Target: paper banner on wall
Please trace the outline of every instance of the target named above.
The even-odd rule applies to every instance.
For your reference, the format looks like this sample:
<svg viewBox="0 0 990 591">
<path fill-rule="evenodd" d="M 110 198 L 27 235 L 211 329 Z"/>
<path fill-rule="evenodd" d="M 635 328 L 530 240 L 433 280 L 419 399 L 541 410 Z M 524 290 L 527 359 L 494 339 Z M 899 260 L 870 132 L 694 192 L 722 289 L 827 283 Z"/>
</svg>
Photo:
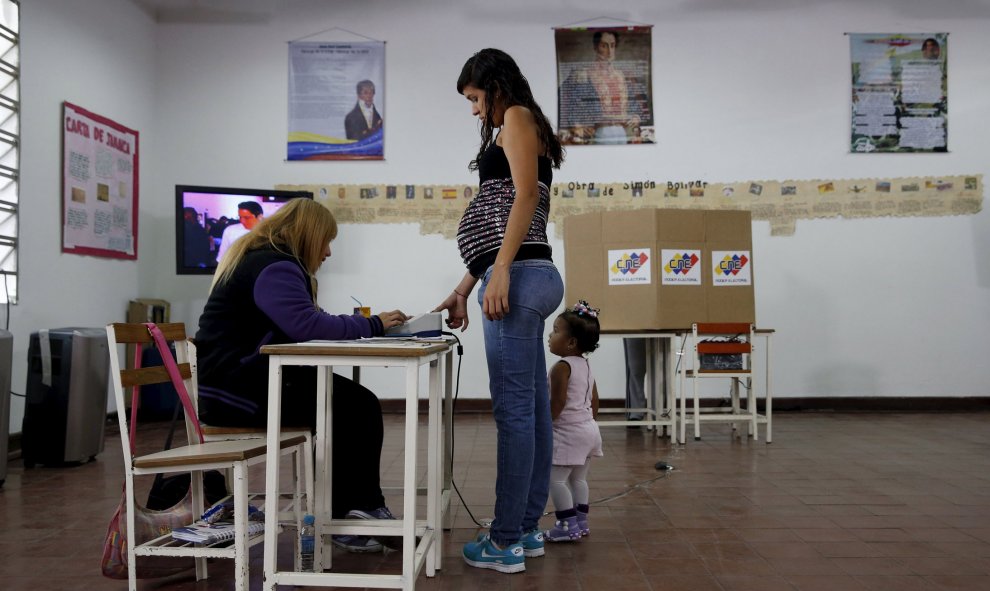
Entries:
<svg viewBox="0 0 990 591">
<path fill-rule="evenodd" d="M 138 132 L 65 101 L 63 105 L 62 141 L 63 145 L 62 178 L 62 252 L 116 258 L 137 259 L 138 199 Z"/>
<path fill-rule="evenodd" d="M 957 176 L 787 181 L 745 181 L 730 183 L 712 183 L 700 180 L 692 181 L 571 182 L 552 184 L 550 221 L 554 223 L 558 237 L 562 235 L 562 221 L 565 217 L 592 211 L 651 208 L 732 210 L 751 210 L 753 220 L 769 221 L 772 235 L 793 235 L 798 219 L 892 217 L 933 217 L 974 214 L 982 210 L 983 193 L 982 174 Z M 338 185 L 277 185 L 278 189 L 312 191 L 334 213 L 340 223 L 419 223 L 421 234 L 439 234 L 449 238 L 455 238 L 459 221 L 468 203 L 478 191 L 477 185 Z"/>
<path fill-rule="evenodd" d="M 655 143 L 652 83 L 652 26 L 620 26 L 622 27 L 555 28 L 558 95 L 558 136 L 564 145 L 589 145 Z"/>
<path fill-rule="evenodd" d="M 314 42 L 297 41 L 289 43 L 288 112 L 288 129 L 287 160 L 382 160 L 384 156 L 385 43 L 381 41 L 337 42 Z"/>
<path fill-rule="evenodd" d="M 947 117 L 948 91 L 946 66 L 948 33 L 926 33 L 922 34 L 849 34 L 852 67 L 851 153 L 886 152 L 947 152 Z"/>
</svg>

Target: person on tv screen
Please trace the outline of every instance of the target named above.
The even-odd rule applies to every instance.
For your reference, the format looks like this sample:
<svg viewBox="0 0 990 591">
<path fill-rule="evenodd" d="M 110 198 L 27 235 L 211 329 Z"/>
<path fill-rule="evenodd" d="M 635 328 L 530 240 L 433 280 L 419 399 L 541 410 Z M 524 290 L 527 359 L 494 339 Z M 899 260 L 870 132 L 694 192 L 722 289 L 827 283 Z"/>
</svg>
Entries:
<svg viewBox="0 0 990 591">
<path fill-rule="evenodd" d="M 192 207 L 185 207 L 183 211 L 184 239 L 184 262 L 185 266 L 205 267 L 212 263 L 211 248 L 212 239 L 207 230 L 199 222 L 199 215 L 196 209 Z"/>
<path fill-rule="evenodd" d="M 362 140 L 373 134 L 382 128 L 383 122 L 382 117 L 374 106 L 375 88 L 374 83 L 369 80 L 362 80 L 356 87 L 358 100 L 356 106 L 345 116 L 345 128 L 347 140 Z"/>
<path fill-rule="evenodd" d="M 220 263 L 224 254 L 236 240 L 251 231 L 263 217 L 263 209 L 259 203 L 251 201 L 238 203 L 238 209 L 239 223 L 234 223 L 224 228 L 216 259 Z"/>
<path fill-rule="evenodd" d="M 331 241 L 337 237 L 337 224 L 330 210 L 311 199 L 293 199 L 232 245 L 218 267 L 195 335 L 198 363 L 200 418 L 209 425 L 231 427 L 265 427 L 267 422 L 268 382 L 268 358 L 258 352 L 262 346 L 314 340 L 352 340 L 383 335 L 386 329 L 402 324 L 408 317 L 398 309 L 366 317 L 360 314 L 332 315 L 318 306 L 316 272 L 331 254 Z M 332 518 L 392 519 L 380 486 L 380 464 L 384 430 L 380 401 L 369 389 L 342 376 L 333 373 L 332 426 Z M 316 428 L 317 368 L 299 366 L 283 368 L 282 422 L 284 426 Z M 366 536 L 334 535 L 333 544 L 354 552 L 382 552 L 382 541 Z M 388 544 L 396 538 L 384 538 Z"/>
<path fill-rule="evenodd" d="M 217 219 L 209 218 L 210 226 L 210 231 L 211 237 L 215 238 L 218 245 L 220 240 L 222 237 L 223 231 L 229 224 L 229 219 L 225 216 L 221 216 Z"/>
</svg>

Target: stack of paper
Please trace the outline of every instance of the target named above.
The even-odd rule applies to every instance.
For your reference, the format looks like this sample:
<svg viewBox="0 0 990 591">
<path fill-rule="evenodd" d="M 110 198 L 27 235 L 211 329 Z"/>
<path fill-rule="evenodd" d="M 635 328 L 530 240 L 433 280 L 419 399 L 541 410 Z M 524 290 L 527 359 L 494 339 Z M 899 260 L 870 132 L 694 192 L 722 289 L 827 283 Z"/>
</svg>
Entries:
<svg viewBox="0 0 990 591">
<path fill-rule="evenodd" d="M 173 539 L 204 544 L 211 544 L 222 541 L 233 539 L 235 535 L 235 525 L 231 522 L 219 522 L 211 524 L 201 521 L 197 521 L 192 524 L 186 526 L 174 528 L 172 532 Z M 248 535 L 252 536 L 264 532 L 264 521 L 248 521 L 247 525 Z"/>
</svg>

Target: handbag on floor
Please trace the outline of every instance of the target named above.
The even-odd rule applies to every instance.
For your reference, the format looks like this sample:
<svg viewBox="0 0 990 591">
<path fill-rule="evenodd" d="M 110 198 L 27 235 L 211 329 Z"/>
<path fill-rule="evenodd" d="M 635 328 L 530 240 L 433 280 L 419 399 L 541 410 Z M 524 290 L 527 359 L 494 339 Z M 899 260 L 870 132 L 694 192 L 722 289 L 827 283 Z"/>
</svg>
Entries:
<svg viewBox="0 0 990 591">
<path fill-rule="evenodd" d="M 173 528 L 187 525 L 200 515 L 198 511 L 194 516 L 188 473 L 186 476 L 186 492 L 179 501 L 161 510 L 156 510 L 141 506 L 135 500 L 135 536 L 138 544 L 169 534 Z M 115 579 L 128 579 L 127 532 L 127 495 L 126 486 L 121 500 L 110 522 L 104 542 L 101 569 L 104 576 Z M 190 557 L 143 557 L 137 569 L 137 578 L 153 578 L 162 577 L 186 570 L 195 565 Z M 158 328 L 152 323 L 147 323 L 148 328 L 152 335 L 183 406 L 191 416 L 196 416 L 192 404 L 178 371 L 175 361 Z M 138 405 L 138 387 L 132 389 L 131 420 L 129 426 L 129 440 L 132 456 L 135 449 L 136 425 Z M 140 367 L 141 349 L 140 344 L 135 350 L 135 367 Z M 203 442 L 203 434 L 196 423 L 199 440 Z"/>
<path fill-rule="evenodd" d="M 190 476 L 188 472 L 157 479 L 150 490 L 146 508 L 150 510 L 165 510 L 179 503 L 189 495 L 190 489 Z M 206 505 L 211 506 L 219 502 L 228 496 L 225 478 L 223 474 L 215 469 L 203 472 L 204 492 Z"/>
<path fill-rule="evenodd" d="M 135 503 L 135 534 L 138 544 L 170 533 L 173 528 L 187 525 L 194 521 L 191 493 L 187 493 L 186 497 L 179 503 L 163 511 L 150 510 Z M 128 579 L 128 571 L 126 513 L 127 505 L 125 492 L 107 530 L 101 563 L 102 575 L 114 579 Z M 190 557 L 142 557 L 137 570 L 137 578 L 155 578 L 168 576 L 191 568 L 195 565 Z"/>
<path fill-rule="evenodd" d="M 190 489 L 190 473 L 184 473 L 168 476 L 158 473 L 149 492 L 146 508 L 153 510 L 165 510 L 176 505 L 188 496 Z M 228 496 L 228 492 L 224 475 L 220 471 L 211 470 L 203 472 L 204 492 L 205 499 L 208 506 L 215 504 Z M 164 450 L 170 449 L 181 407 L 177 404 L 173 412 L 170 429 L 164 445 Z"/>
</svg>

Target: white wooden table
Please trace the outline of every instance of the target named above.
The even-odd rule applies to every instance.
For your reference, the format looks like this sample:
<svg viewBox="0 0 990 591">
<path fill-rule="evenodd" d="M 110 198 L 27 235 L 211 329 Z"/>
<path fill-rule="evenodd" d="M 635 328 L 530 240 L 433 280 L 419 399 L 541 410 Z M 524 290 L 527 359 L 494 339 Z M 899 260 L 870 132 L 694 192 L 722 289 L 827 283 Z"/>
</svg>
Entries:
<svg viewBox="0 0 990 591">
<path fill-rule="evenodd" d="M 601 337 L 613 337 L 646 339 L 646 349 L 647 357 L 645 394 L 646 408 L 599 408 L 599 426 L 641 426 L 655 430 L 658 438 L 666 434 L 673 438 L 676 430 L 677 413 L 674 387 L 676 360 L 675 347 L 678 337 L 683 344 L 685 336 L 683 330 L 665 329 L 661 330 L 626 331 L 602 331 Z M 644 413 L 643 419 L 635 421 L 625 420 L 603 420 L 602 414 L 615 413 L 627 414 L 631 412 Z"/>
<path fill-rule="evenodd" d="M 262 347 L 261 352 L 269 356 L 268 446 L 266 476 L 266 497 L 275 499 L 279 488 L 278 440 L 281 421 L 280 409 L 283 366 L 314 366 L 318 367 L 315 449 L 315 487 L 316 545 L 313 573 L 277 571 L 278 511 L 267 511 L 264 548 L 264 589 L 273 591 L 277 585 L 394 588 L 414 590 L 416 578 L 425 565 L 428 578 L 441 568 L 443 521 L 449 507 L 449 473 L 446 441 L 451 437 L 451 341 L 360 340 L 356 341 L 316 341 Z M 395 520 L 337 520 L 331 518 L 332 492 L 330 460 L 332 456 L 332 368 L 337 367 L 399 367 L 405 371 L 405 438 L 402 518 Z M 402 573 L 398 574 L 323 572 L 331 567 L 330 533 L 374 536 L 402 536 Z M 420 370 L 425 364 L 429 369 L 426 506 L 426 519 L 416 519 L 417 442 Z M 445 407 L 445 416 L 441 419 L 441 407 Z"/>
</svg>

